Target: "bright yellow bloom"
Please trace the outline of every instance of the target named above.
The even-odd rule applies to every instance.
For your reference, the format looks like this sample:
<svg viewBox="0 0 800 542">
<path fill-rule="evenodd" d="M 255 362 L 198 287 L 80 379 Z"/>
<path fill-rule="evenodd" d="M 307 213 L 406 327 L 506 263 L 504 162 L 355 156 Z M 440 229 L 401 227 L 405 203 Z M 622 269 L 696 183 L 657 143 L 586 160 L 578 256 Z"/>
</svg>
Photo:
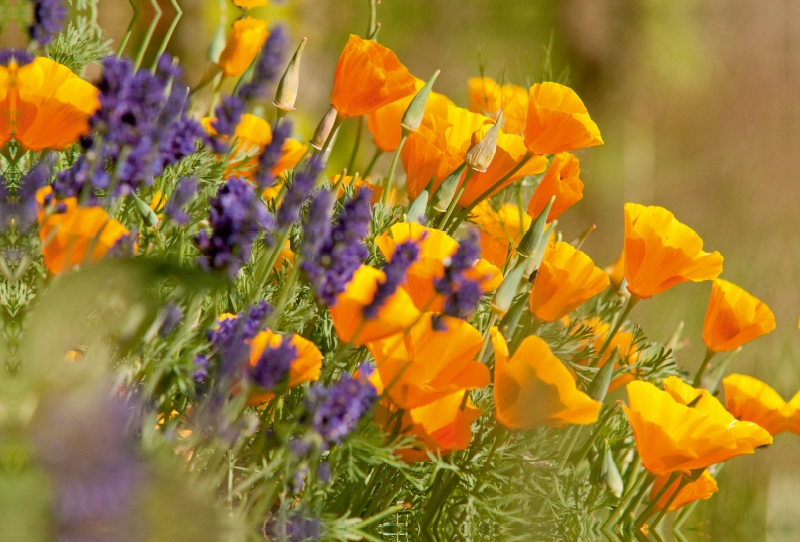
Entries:
<svg viewBox="0 0 800 542">
<path fill-rule="evenodd" d="M 595 266 L 593 262 L 586 254 L 564 242 L 557 242 L 547 248 L 532 290 L 530 300 L 530 311 L 543 321 L 551 322 L 563 317 L 609 286 L 609 278 L 603 270 Z"/>
<path fill-rule="evenodd" d="M 763 429 L 754 423 L 737 421 L 707 390 L 697 390 L 685 384 L 675 377 L 669 377 L 664 383 L 666 391 L 660 390 L 647 381 L 633 381 L 626 386 L 630 407 L 622 405 L 632 427 L 639 455 L 645 467 L 651 472 L 658 475 L 707 467 L 739 455 L 755 453 L 753 448 L 772 443 L 772 437 Z M 686 406 L 702 395 L 693 407 Z"/>
<path fill-rule="evenodd" d="M 477 77 L 468 79 L 469 109 L 496 119 L 502 109 L 504 122 L 502 128 L 508 134 L 522 135 L 525 129 L 528 103 L 528 92 L 522 87 L 510 84 L 498 85 L 493 79 L 486 77 Z"/>
<path fill-rule="evenodd" d="M 466 321 L 455 318 L 426 313 L 407 331 L 367 344 L 375 360 L 380 377 L 393 404 L 400 408 L 410 409 L 427 405 L 450 394 L 465 390 L 483 388 L 491 382 L 487 366 L 473 359 L 478 353 L 483 343 L 482 333 Z M 442 318 L 446 329 L 440 330 L 434 328 L 434 317 Z"/>
<path fill-rule="evenodd" d="M 686 484 L 672 501 L 667 511 L 675 511 L 692 502 L 709 498 L 719 490 L 715 478 L 705 469 L 700 477 L 695 481 Z M 658 501 L 655 506 L 659 510 L 663 509 L 678 489 L 681 480 L 678 477 L 669 487 Z M 671 474 L 665 474 L 657 477 L 652 486 L 649 498 L 651 502 L 667 483 Z"/>
<path fill-rule="evenodd" d="M 775 329 L 775 317 L 766 304 L 751 295 L 741 288 L 723 279 L 715 279 L 712 286 L 711 295 L 703 327 L 703 341 L 709 349 L 715 352 L 724 352 L 732 350 L 750 341 Z"/>
<path fill-rule="evenodd" d="M 366 40 L 351 34 L 349 40 L 340 58 L 335 71 L 333 88 L 330 97 L 331 103 L 340 115 L 347 117 L 356 117 L 370 113 L 386 105 L 415 93 L 415 79 L 392 51 L 372 40 Z"/>
<path fill-rule="evenodd" d="M 672 213 L 661 207 L 626 203 L 625 208 L 625 239 L 624 244 L 625 266 L 625 277 L 628 283 L 627 288 L 631 293 L 643 298 L 648 298 L 662 292 L 675 285 L 690 280 L 695 282 L 714 279 L 722 272 L 723 257 L 717 252 L 709 254 L 702 250 L 703 242 L 694 230 L 676 220 Z"/>
<path fill-rule="evenodd" d="M 297 358 L 292 361 L 286 390 L 293 388 L 304 383 L 315 381 L 319 378 L 322 362 L 322 354 L 313 343 L 294 333 L 289 340 L 295 347 L 297 351 Z M 250 343 L 250 355 L 249 359 L 251 366 L 255 367 L 267 346 L 274 349 L 281 344 L 284 338 L 268 329 L 257 334 Z M 261 390 L 256 385 L 250 392 L 248 399 L 249 405 L 257 405 L 275 398 L 275 392 Z"/>
<path fill-rule="evenodd" d="M 242 75 L 257 56 L 269 35 L 268 22 L 250 17 L 244 17 L 235 21 L 225 47 L 221 53 L 218 64 L 224 74 L 231 77 L 236 77 Z"/>
<path fill-rule="evenodd" d="M 727 410 L 739 420 L 752 422 L 762 427 L 774 436 L 788 430 L 800 434 L 800 391 L 788 403 L 770 386 L 750 376 L 739 374 L 732 374 L 723 379 Z"/>
<path fill-rule="evenodd" d="M 533 217 L 538 217 L 547 205 L 552 197 L 556 197 L 547 218 L 548 223 L 556 219 L 571 206 L 583 198 L 584 183 L 579 179 L 580 167 L 578 158 L 568 153 L 560 153 L 554 157 L 552 161 L 529 203 L 527 213 Z"/>
<path fill-rule="evenodd" d="M 573 376 L 560 360 L 553 354 L 545 341 L 535 336 L 526 337 L 510 360 L 508 347 L 504 338 L 494 326 L 490 331 L 495 353 L 495 371 L 494 394 L 497 420 L 508 429 L 528 429 L 541 426 L 556 427 L 573 424 L 585 425 L 596 422 L 602 404 L 577 389 Z"/>
<path fill-rule="evenodd" d="M 516 253 L 516 249 L 524 234 L 530 226 L 532 219 L 527 213 L 521 211 L 516 205 L 508 204 L 503 204 L 495 212 L 489 201 L 483 201 L 472 210 L 471 220 L 479 226 L 479 230 L 482 256 L 488 261 L 499 268 L 503 267 L 509 254 L 513 257 Z"/>
<path fill-rule="evenodd" d="M 368 266 L 361 266 L 356 272 L 343 293 L 339 295 L 335 306 L 329 308 L 337 334 L 341 340 L 357 345 L 362 345 L 401 332 L 417 321 L 420 315 L 406 291 L 400 288 L 387 300 L 374 319 L 364 319 L 364 309 L 373 299 L 379 283 L 386 281 L 384 272 Z"/>
<path fill-rule="evenodd" d="M 629 331 L 620 331 L 615 334 L 601 358 L 597 366 L 603 367 L 617 347 L 619 347 L 619 358 L 615 362 L 615 370 L 624 365 L 631 365 L 637 362 L 640 354 L 638 346 L 633 344 L 634 334 Z M 605 341 L 612 325 L 603 321 L 598 316 L 584 321 L 584 325 L 593 328 L 593 335 L 592 343 L 596 352 L 600 350 Z M 634 374 L 626 373 L 615 378 L 611 381 L 608 391 L 610 392 L 626 384 L 634 379 Z M 585 365 L 588 361 L 582 359 L 581 363 Z"/>
<path fill-rule="evenodd" d="M 262 7 L 268 5 L 268 0 L 233 0 L 233 4 L 237 6 L 242 8 L 249 9 L 256 7 Z"/>
<path fill-rule="evenodd" d="M 372 183 L 362 177 L 358 177 L 355 181 L 355 186 L 354 190 L 357 194 L 363 186 L 372 190 L 371 203 L 375 204 L 380 201 L 383 191 L 383 187 Z M 352 185 L 354 180 L 354 176 L 346 176 L 342 177 L 339 173 L 330 177 L 331 188 L 334 188 L 338 187 L 337 194 L 337 199 L 341 199 L 345 195 L 346 189 Z"/>
<path fill-rule="evenodd" d="M 591 119 L 582 101 L 572 89 L 556 83 L 545 82 L 533 85 L 530 90 L 525 131 L 525 143 L 529 151 L 538 155 L 554 154 L 604 144 L 599 129 Z"/>
<path fill-rule="evenodd" d="M 105 210 L 98 206 L 88 207 L 78 207 L 77 198 L 69 198 L 60 202 L 66 207 L 62 214 L 46 208 L 45 203 L 48 196 L 52 194 L 52 188 L 48 186 L 37 191 L 38 214 L 40 226 L 40 237 L 45 265 L 51 273 L 68 272 L 73 266 L 100 260 L 119 239 L 129 234 L 129 230 L 108 215 Z"/>
<path fill-rule="evenodd" d="M 38 57 L 32 62 L 19 68 L 14 61 L 7 67 L 0 67 L 0 100 L 3 112 L 0 116 L 0 145 L 5 144 L 12 136 L 24 147 L 31 150 L 53 149 L 62 150 L 72 145 L 89 132 L 88 120 L 99 106 L 98 93 L 96 88 L 73 73 L 69 68 L 44 57 Z"/>
<path fill-rule="evenodd" d="M 413 222 L 393 224 L 388 233 L 375 238 L 376 245 L 387 260 L 391 261 L 396 246 L 410 240 L 418 241 L 419 247 L 419 257 L 407 270 L 406 283 L 401 287 L 407 291 L 417 308 L 423 311 L 441 311 L 445 299 L 435 291 L 434 281 L 444 275 L 445 261 L 458 250 L 458 242 L 441 230 L 425 227 Z M 484 259 L 479 259 L 468 273 L 469 277 L 479 281 L 482 291 L 489 292 L 497 288 L 502 282 L 502 274 L 499 269 Z"/>
</svg>

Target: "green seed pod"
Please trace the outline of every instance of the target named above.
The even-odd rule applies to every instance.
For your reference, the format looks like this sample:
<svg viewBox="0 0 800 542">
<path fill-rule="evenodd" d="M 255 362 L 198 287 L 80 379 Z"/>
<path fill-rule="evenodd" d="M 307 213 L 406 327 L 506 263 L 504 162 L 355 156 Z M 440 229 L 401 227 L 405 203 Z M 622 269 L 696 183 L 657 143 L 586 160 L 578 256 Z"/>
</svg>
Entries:
<svg viewBox="0 0 800 542">
<path fill-rule="evenodd" d="M 295 109 L 294 107 L 298 91 L 299 81 L 300 62 L 307 38 L 303 38 L 279 83 L 273 105 L 284 113 Z"/>
</svg>

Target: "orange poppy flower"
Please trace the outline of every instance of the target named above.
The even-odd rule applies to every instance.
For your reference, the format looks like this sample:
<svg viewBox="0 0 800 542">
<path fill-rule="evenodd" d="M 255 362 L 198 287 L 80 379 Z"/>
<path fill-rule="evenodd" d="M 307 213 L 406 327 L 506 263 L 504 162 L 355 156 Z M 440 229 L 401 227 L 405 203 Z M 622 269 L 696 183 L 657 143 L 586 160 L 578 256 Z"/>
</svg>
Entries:
<svg viewBox="0 0 800 542">
<path fill-rule="evenodd" d="M 386 281 L 384 272 L 368 266 L 361 266 L 356 272 L 344 292 L 338 296 L 336 305 L 330 308 L 333 324 L 340 339 L 355 345 L 362 345 L 403 331 L 419 319 L 420 314 L 406 291 L 400 288 L 388 299 L 374 319 L 364 320 L 363 310 L 373 299 L 379 283 Z"/>
<path fill-rule="evenodd" d="M 483 342 L 482 334 L 472 325 L 461 319 L 443 316 L 447 330 L 441 331 L 435 330 L 433 319 L 436 313 L 425 313 L 408 331 L 366 344 L 375 359 L 381 379 L 393 404 L 400 408 L 409 409 L 427 405 L 447 395 L 463 390 L 483 388 L 489 384 L 490 376 L 487 366 L 473 359 L 478 354 Z"/>
<path fill-rule="evenodd" d="M 644 465 L 652 474 L 661 475 L 673 472 L 698 469 L 744 454 L 753 454 L 755 447 L 772 443 L 772 437 L 763 429 L 754 423 L 737 421 L 707 390 L 697 390 L 685 384 L 675 377 L 670 377 L 663 382 L 667 391 L 660 390 L 648 381 L 634 381 L 626 385 L 630 407 L 622 405 L 632 427 L 638 451 Z M 686 406 L 701 394 L 703 395 L 693 407 Z"/>
<path fill-rule="evenodd" d="M 506 133 L 519 135 L 523 134 L 525 128 L 528 104 L 528 92 L 522 87 L 510 84 L 498 85 L 493 79 L 486 77 L 477 77 L 468 79 L 469 109 L 496 119 L 502 110 L 504 121 L 502 128 Z"/>
<path fill-rule="evenodd" d="M 242 8 L 249 9 L 256 7 L 260 7 L 268 5 L 268 0 L 233 0 L 233 4 L 237 6 Z"/>
<path fill-rule="evenodd" d="M 585 425 L 596 422 L 602 404 L 577 389 L 573 375 L 552 352 L 545 341 L 535 336 L 526 337 L 510 359 L 507 343 L 497 328 L 493 327 L 490 331 L 495 353 L 495 371 L 494 396 L 496 409 L 495 418 L 508 429 L 528 429 L 541 426 L 554 427 L 575 424 Z"/>
<path fill-rule="evenodd" d="M 38 57 L 32 62 L 19 68 L 15 62 L 9 63 L 8 67 L 0 67 L 0 101 L 2 105 L 0 116 L 0 145 L 4 145 L 12 136 L 24 147 L 31 150 L 53 149 L 62 150 L 72 145 L 89 132 L 89 118 L 99 106 L 98 93 L 96 88 L 73 73 L 69 68 L 44 57 Z"/>
<path fill-rule="evenodd" d="M 471 220 L 479 226 L 479 231 L 482 255 L 491 263 L 499 268 L 503 267 L 509 254 L 513 257 L 525 231 L 529 228 L 532 221 L 531 217 L 516 206 L 511 204 L 503 204 L 495 211 L 488 201 L 482 201 L 472 211 Z"/>
<path fill-rule="evenodd" d="M 394 152 L 399 145 L 402 135 L 401 120 L 416 93 L 424 86 L 425 82 L 415 78 L 415 93 L 404 98 L 397 100 L 369 113 L 367 125 L 368 129 L 372 135 L 374 144 L 384 152 Z M 435 92 L 431 92 L 425 107 L 425 117 L 432 115 L 445 117 L 447 113 L 447 108 L 455 105 L 450 99 L 443 95 Z"/>
<path fill-rule="evenodd" d="M 334 77 L 334 83 L 330 97 L 331 103 L 340 115 L 347 117 L 356 117 L 370 113 L 388 104 L 414 94 L 416 88 L 415 79 L 392 51 L 372 40 L 365 40 L 355 35 L 351 35 L 338 62 Z"/>
<path fill-rule="evenodd" d="M 294 333 L 289 340 L 297 350 L 297 358 L 293 360 L 290 369 L 287 390 L 305 383 L 315 381 L 319 378 L 323 356 L 316 346 L 312 342 Z M 268 329 L 257 334 L 250 343 L 250 355 L 249 359 L 251 366 L 255 367 L 267 347 L 274 348 L 280 345 L 283 340 L 282 336 Z M 276 394 L 272 391 L 264 391 L 255 386 L 250 392 L 248 399 L 248 404 L 257 405 L 273 399 Z"/>
<path fill-rule="evenodd" d="M 430 228 L 412 222 L 394 224 L 387 233 L 376 238 L 375 243 L 386 259 L 391 261 L 396 246 L 410 240 L 418 241 L 419 257 L 407 270 L 406 282 L 403 286 L 419 310 L 439 312 L 443 306 L 444 298 L 435 291 L 434 281 L 444 275 L 445 261 L 458 250 L 458 242 L 441 230 Z M 483 291 L 488 292 L 497 288 L 503 281 L 501 270 L 484 259 L 476 261 L 469 275 L 472 279 L 479 280 Z"/>
<path fill-rule="evenodd" d="M 557 218 L 570 207 L 584 197 L 582 192 L 584 185 L 579 177 L 580 171 L 579 159 L 570 153 L 560 153 L 554 157 L 552 162 L 533 195 L 529 203 L 527 213 L 533 217 L 538 217 L 547 205 L 552 197 L 556 197 L 548 215 L 547 219 L 548 223 Z"/>
<path fill-rule="evenodd" d="M 736 419 L 752 422 L 762 427 L 773 436 L 788 430 L 800 434 L 800 427 L 798 411 L 800 407 L 800 391 L 788 403 L 770 386 L 750 376 L 739 374 L 731 374 L 723 379 L 727 409 Z"/>
<path fill-rule="evenodd" d="M 531 153 L 539 155 L 553 154 L 603 144 L 600 132 L 596 124 L 592 121 L 584 104 L 573 90 L 565 86 L 550 81 L 533 85 L 530 90 L 525 131 L 525 145 Z"/>
<path fill-rule="evenodd" d="M 374 204 L 380 201 L 383 191 L 383 187 L 379 185 L 376 185 L 361 177 L 358 177 L 355 182 L 355 194 L 363 187 L 369 188 L 372 192 L 371 202 Z M 345 194 L 347 189 L 353 184 L 354 176 L 345 176 L 343 177 L 339 174 L 330 177 L 330 182 L 332 187 L 338 186 L 338 190 L 337 199 L 341 199 Z"/>
<path fill-rule="evenodd" d="M 715 478 L 705 469 L 702 474 L 696 481 L 690 482 L 683 486 L 678 494 L 672 501 L 668 509 L 669 512 L 675 511 L 692 502 L 709 498 L 719 490 Z M 662 510 L 673 497 L 679 486 L 680 478 L 677 478 L 669 487 L 655 505 L 655 508 Z M 652 501 L 669 481 L 670 474 L 665 474 L 657 477 L 653 483 L 650 493 L 649 498 Z"/>
<path fill-rule="evenodd" d="M 624 364 L 631 365 L 637 362 L 640 354 L 638 347 L 632 344 L 634 336 L 633 332 L 620 330 L 615 334 L 606 350 L 601 357 L 597 367 L 603 367 L 617 347 L 619 347 L 619 360 L 615 362 L 615 369 L 620 367 Z M 599 317 L 595 317 L 584 321 L 584 325 L 592 328 L 594 335 L 592 343 L 596 352 L 600 350 L 606 339 L 612 325 L 603 321 Z M 634 379 L 633 374 L 627 373 L 619 376 L 613 379 L 610 384 L 608 390 L 610 392 L 626 384 Z M 580 362 L 585 365 L 588 361 L 584 360 Z"/>
<path fill-rule="evenodd" d="M 87 261 L 96 262 L 105 256 L 108 251 L 122 237 L 129 234 L 129 230 L 117 221 L 109 217 L 105 210 L 100 207 L 78 207 L 77 198 L 68 198 L 62 201 L 66 208 L 65 212 L 48 214 L 45 208 L 45 198 L 52 193 L 52 188 L 48 186 L 37 190 L 36 199 L 38 204 L 37 213 L 40 225 L 40 237 L 45 266 L 54 274 L 69 271 L 73 266 L 82 264 Z"/>
<path fill-rule="evenodd" d="M 774 315 L 767 305 L 751 295 L 741 288 L 723 279 L 715 279 L 712 286 L 711 295 L 704 323 L 702 335 L 704 342 L 709 349 L 715 352 L 727 352 L 775 329 L 776 325 Z"/>
<path fill-rule="evenodd" d="M 256 57 L 269 36 L 268 22 L 250 17 L 244 17 L 235 21 L 225 47 L 220 55 L 218 64 L 224 74 L 231 77 L 241 76 L 247 69 Z"/>
<path fill-rule="evenodd" d="M 530 300 L 530 311 L 543 321 L 551 322 L 563 317 L 609 286 L 609 279 L 605 272 L 594 265 L 593 261 L 584 253 L 565 242 L 558 242 L 553 245 L 549 245 L 546 251 L 532 290 Z"/>
<path fill-rule="evenodd" d="M 624 208 L 625 220 L 625 238 L 624 245 L 625 267 L 625 277 L 628 283 L 627 289 L 638 297 L 647 298 L 664 291 L 677 284 L 691 280 L 695 282 L 714 279 L 722 272 L 723 257 L 717 252 L 707 253 L 702 250 L 703 242 L 694 230 L 676 220 L 672 213 L 661 207 L 626 203 Z"/>
</svg>

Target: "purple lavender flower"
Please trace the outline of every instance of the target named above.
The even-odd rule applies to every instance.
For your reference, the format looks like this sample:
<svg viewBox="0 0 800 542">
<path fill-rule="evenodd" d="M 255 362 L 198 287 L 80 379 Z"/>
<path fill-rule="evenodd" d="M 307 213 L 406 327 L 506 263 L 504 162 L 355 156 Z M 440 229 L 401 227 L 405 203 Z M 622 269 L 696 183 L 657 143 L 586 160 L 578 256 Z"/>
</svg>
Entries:
<svg viewBox="0 0 800 542">
<path fill-rule="evenodd" d="M 68 15 L 67 7 L 62 0 L 36 0 L 33 7 L 34 23 L 29 28 L 29 34 L 32 40 L 37 40 L 41 45 L 46 45 L 52 41 L 53 36 L 61 32 L 67 19 Z"/>
<path fill-rule="evenodd" d="M 138 237 L 138 231 L 136 228 L 132 228 L 129 233 L 121 236 L 108 251 L 108 257 L 117 257 L 122 258 L 135 256 Z"/>
<path fill-rule="evenodd" d="M 272 308 L 265 300 L 258 304 L 245 310 L 234 318 L 228 318 L 219 322 L 216 328 L 207 332 L 208 339 L 216 349 L 217 356 L 220 360 L 223 376 L 230 377 L 240 370 L 244 361 L 248 358 L 250 349 L 249 341 L 259 333 L 265 320 L 272 313 Z"/>
<path fill-rule="evenodd" d="M 185 205 L 189 202 L 197 191 L 198 183 L 197 179 L 191 177 L 179 179 L 177 185 L 171 196 L 168 200 L 164 210 L 166 215 L 180 224 L 185 225 L 188 221 L 188 216 L 184 209 Z"/>
<path fill-rule="evenodd" d="M 32 62 L 35 57 L 26 51 L 22 50 L 9 49 L 11 50 L 0 50 L 0 65 L 7 66 L 11 61 L 16 62 L 19 67 L 26 65 Z"/>
<path fill-rule="evenodd" d="M 372 407 L 378 396 L 376 389 L 368 380 L 373 370 L 368 366 L 363 364 L 359 369 L 357 378 L 346 373 L 340 381 L 328 387 L 317 384 L 311 387 L 304 402 L 305 407 L 310 415 L 310 424 L 312 429 L 322 437 L 324 448 L 340 443 L 349 433 L 353 431 L 365 413 Z"/>
<path fill-rule="evenodd" d="M 329 306 L 335 305 L 337 296 L 344 291 L 356 271 L 369 254 L 367 249 L 362 242 L 368 231 L 371 220 L 371 191 L 363 187 L 355 196 L 345 204 L 336 224 L 322 242 L 315 238 L 320 227 L 317 217 L 310 221 L 306 231 L 302 268 L 308 278 L 317 297 Z"/>
<path fill-rule="evenodd" d="M 386 277 L 384 281 L 379 284 L 372 300 L 364 309 L 364 314 L 365 318 L 370 319 L 375 318 L 380 310 L 386 302 L 396 291 L 399 286 L 405 282 L 408 268 L 419 258 L 419 247 L 417 241 L 408 241 L 397 246 L 392 257 L 392 261 L 386 264 L 383 270 Z"/>
<path fill-rule="evenodd" d="M 157 62 L 156 69 L 156 73 L 163 78 L 169 80 L 180 80 L 183 76 L 183 70 L 177 62 L 174 62 L 174 57 L 169 53 L 166 52 L 161 54 Z"/>
<path fill-rule="evenodd" d="M 327 483 L 331 480 L 332 474 L 330 463 L 326 461 L 322 461 L 317 465 L 316 475 L 318 480 L 323 483 Z"/>
<path fill-rule="evenodd" d="M 274 347 L 267 345 L 250 373 L 251 379 L 262 388 L 266 390 L 273 390 L 287 379 L 293 361 L 297 359 L 298 353 L 296 346 L 286 337 L 282 337 L 281 343 Z"/>
<path fill-rule="evenodd" d="M 249 259 L 252 245 L 260 231 L 272 229 L 272 217 L 251 185 L 241 178 L 231 178 L 222 186 L 216 197 L 210 199 L 210 215 L 209 220 L 212 230 L 210 234 L 204 230 L 194 239 L 201 253 L 199 264 L 203 269 L 227 272 L 231 278 L 235 277 L 243 263 Z"/>
<path fill-rule="evenodd" d="M 308 161 L 303 169 L 295 174 L 292 183 L 287 190 L 276 217 L 278 229 L 282 229 L 287 227 L 298 221 L 300 214 L 300 210 L 303 204 L 311 194 L 317 179 L 324 168 L 324 162 L 321 156 L 318 155 L 313 157 Z"/>
<path fill-rule="evenodd" d="M 258 168 L 255 177 L 257 185 L 263 190 L 273 185 L 275 181 L 275 177 L 271 170 L 277 165 L 283 154 L 283 147 L 287 139 L 291 136 L 292 130 L 292 126 L 291 122 L 287 120 L 283 120 L 276 128 L 273 133 L 271 142 L 264 149 L 259 157 Z"/>
<path fill-rule="evenodd" d="M 163 310 L 163 319 L 159 329 L 159 335 L 162 337 L 166 337 L 174 331 L 183 320 L 184 316 L 184 313 L 180 306 L 174 303 L 168 303 Z"/>
<path fill-rule="evenodd" d="M 287 40 L 286 32 L 282 26 L 278 26 L 272 29 L 262 48 L 254 68 L 251 81 L 241 86 L 238 92 L 239 97 L 245 101 L 263 98 L 267 91 L 269 84 L 280 75 L 283 62 L 283 58 Z"/>
<path fill-rule="evenodd" d="M 52 153 L 48 153 L 45 157 L 34 166 L 21 180 L 13 202 L 8 202 L 3 213 L 3 220 L 14 218 L 20 231 L 26 231 L 37 222 L 37 211 L 36 192 L 47 184 L 52 174 L 52 170 L 55 157 Z M 5 189 L 5 178 L 3 182 Z"/>
<path fill-rule="evenodd" d="M 466 272 L 473 268 L 481 253 L 478 234 L 474 229 L 470 228 L 466 237 L 460 243 L 456 252 L 446 264 L 443 276 L 434 281 L 435 290 L 446 297 L 443 310 L 444 315 L 462 318 L 474 311 L 481 298 L 482 294 L 479 281 L 467 276 Z M 434 318 L 433 323 L 435 328 L 444 330 L 444 324 L 440 318 Z"/>
<path fill-rule="evenodd" d="M 207 356 L 201 355 L 197 355 L 194 360 L 194 366 L 193 377 L 195 382 L 202 383 L 204 382 L 208 375 L 208 369 L 210 365 L 210 361 Z"/>
<path fill-rule="evenodd" d="M 293 512 L 286 516 L 281 515 L 277 517 L 271 516 L 265 521 L 262 530 L 265 537 L 270 540 L 276 540 L 286 542 L 301 542 L 311 540 L 322 540 L 324 533 L 324 527 L 320 519 L 315 517 L 307 516 L 297 512 Z"/>
<path fill-rule="evenodd" d="M 229 141 L 225 139 L 233 135 L 246 109 L 245 103 L 235 95 L 230 95 L 222 98 L 221 102 L 216 108 L 214 114 L 215 119 L 211 122 L 216 134 L 212 139 L 212 144 L 215 153 L 222 154 L 228 151 L 229 147 Z"/>
</svg>

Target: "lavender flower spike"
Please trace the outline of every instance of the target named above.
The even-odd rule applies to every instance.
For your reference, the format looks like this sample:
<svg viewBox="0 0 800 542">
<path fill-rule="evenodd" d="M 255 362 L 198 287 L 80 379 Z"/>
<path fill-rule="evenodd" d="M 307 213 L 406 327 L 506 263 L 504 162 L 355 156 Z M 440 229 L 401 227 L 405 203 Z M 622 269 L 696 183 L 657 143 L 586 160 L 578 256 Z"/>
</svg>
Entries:
<svg viewBox="0 0 800 542">
<path fill-rule="evenodd" d="M 287 37 L 286 32 L 282 26 L 277 26 L 271 30 L 270 35 L 262 47 L 260 55 L 255 65 L 251 81 L 241 86 L 238 92 L 238 96 L 245 101 L 262 98 L 266 95 L 268 85 L 276 79 L 281 72 L 283 61 L 284 52 L 286 48 Z"/>
<path fill-rule="evenodd" d="M 29 34 L 32 39 L 38 41 L 41 45 L 45 45 L 49 44 L 54 36 L 62 31 L 68 15 L 67 6 L 63 0 L 37 0 L 34 4 L 33 10 L 34 22 L 29 28 Z"/>
<path fill-rule="evenodd" d="M 446 297 L 442 314 L 462 318 L 474 311 L 482 296 L 482 292 L 479 281 L 467 276 L 466 272 L 474 267 L 475 261 L 480 258 L 480 247 L 478 233 L 471 228 L 466 236 L 460 243 L 457 251 L 446 264 L 443 276 L 433 282 L 436 291 Z M 435 327 L 441 330 L 445 327 L 440 318 L 435 318 L 433 322 Z"/>
<path fill-rule="evenodd" d="M 419 258 L 419 247 L 417 242 L 413 241 L 408 241 L 397 246 L 390 262 L 383 269 L 386 277 L 384 281 L 379 284 L 372 300 L 364 309 L 364 314 L 365 318 L 370 319 L 375 318 L 380 310 L 386 302 L 396 291 L 399 286 L 405 282 L 408 268 Z"/>
<path fill-rule="evenodd" d="M 282 337 L 281 343 L 275 347 L 267 346 L 255 365 L 251 370 L 250 375 L 253 381 L 265 390 L 273 390 L 287 379 L 292 363 L 298 356 L 297 347 L 286 337 Z"/>
<path fill-rule="evenodd" d="M 317 179 L 324 168 L 324 163 L 321 156 L 317 155 L 309 160 L 304 169 L 295 174 L 292 183 L 287 190 L 281 206 L 277 212 L 277 223 L 278 229 L 286 228 L 299 220 L 300 210 L 303 204 L 311 194 Z"/>
</svg>

